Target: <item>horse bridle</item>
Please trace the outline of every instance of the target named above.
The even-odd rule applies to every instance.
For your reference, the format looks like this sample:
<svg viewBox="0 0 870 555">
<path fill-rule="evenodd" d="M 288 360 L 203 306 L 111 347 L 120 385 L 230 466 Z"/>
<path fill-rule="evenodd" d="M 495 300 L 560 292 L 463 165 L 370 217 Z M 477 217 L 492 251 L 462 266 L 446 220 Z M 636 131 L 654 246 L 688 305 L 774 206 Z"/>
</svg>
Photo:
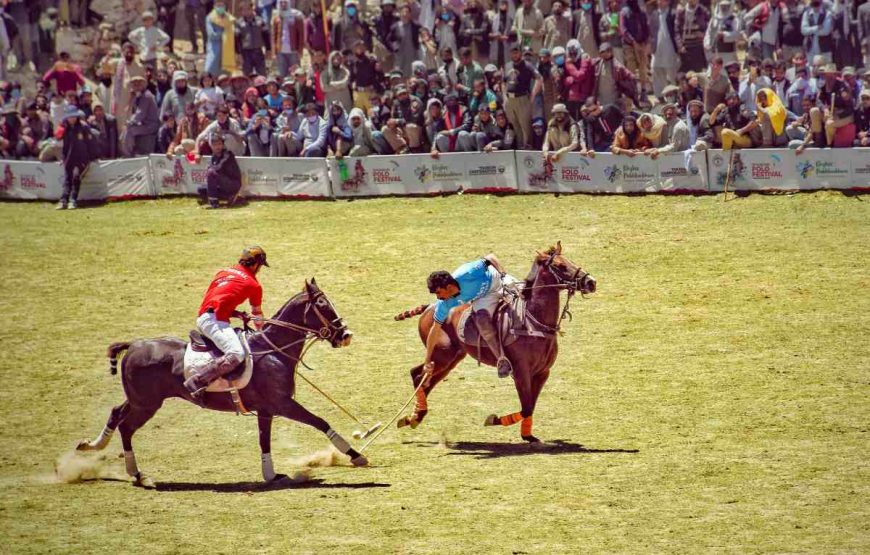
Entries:
<svg viewBox="0 0 870 555">
<path fill-rule="evenodd" d="M 283 351 L 297 344 L 311 339 L 318 341 L 329 340 L 333 341 L 337 340 L 339 334 L 347 329 L 339 316 L 332 320 L 327 319 L 317 306 L 317 301 L 322 298 L 329 302 L 324 293 L 319 291 L 307 299 L 302 321 L 307 321 L 308 314 L 311 309 L 323 326 L 318 329 L 311 328 L 297 324 L 269 318 L 252 317 L 265 325 L 273 325 L 300 332 L 304 334 L 303 338 L 292 342 L 282 347 L 277 346 L 272 340 L 261 331 L 260 335 L 272 348 L 273 350 L 252 352 L 251 355 L 263 355 L 275 352 L 293 358 Z M 305 365 L 301 358 L 307 350 L 307 346 L 296 360 Z"/>
<path fill-rule="evenodd" d="M 542 264 L 538 267 L 545 267 L 555 279 L 557 283 L 552 285 L 532 286 L 528 288 L 543 288 L 554 287 L 567 290 L 568 293 L 566 301 L 556 326 L 550 326 L 539 321 L 528 311 L 528 304 L 525 308 L 525 316 L 531 320 L 533 324 L 537 326 L 547 334 L 554 335 L 561 332 L 561 323 L 565 318 L 569 318 L 569 322 L 573 321 L 573 316 L 569 310 L 570 302 L 577 290 L 580 289 L 577 283 L 577 279 L 582 269 L 578 266 L 572 277 L 568 279 L 564 278 L 559 271 L 556 270 L 553 263 L 558 253 L 551 253 L 544 264 Z"/>
</svg>

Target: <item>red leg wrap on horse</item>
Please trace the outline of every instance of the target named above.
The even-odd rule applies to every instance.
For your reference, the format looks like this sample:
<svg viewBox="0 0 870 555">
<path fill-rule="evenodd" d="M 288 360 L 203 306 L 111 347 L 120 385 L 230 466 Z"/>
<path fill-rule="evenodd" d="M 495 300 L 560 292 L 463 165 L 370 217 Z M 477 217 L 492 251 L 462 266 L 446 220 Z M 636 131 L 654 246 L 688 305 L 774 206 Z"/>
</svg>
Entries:
<svg viewBox="0 0 870 555">
<path fill-rule="evenodd" d="M 518 412 L 504 416 L 500 417 L 499 421 L 502 426 L 509 426 L 515 424 L 521 420 L 522 418 L 521 414 Z"/>
<path fill-rule="evenodd" d="M 521 436 L 527 436 L 531 435 L 532 429 L 533 419 L 531 415 L 522 419 L 521 430 Z"/>
<path fill-rule="evenodd" d="M 423 390 L 423 388 L 419 388 L 416 393 L 416 401 L 415 408 L 417 413 L 428 410 L 427 398 L 426 394 Z"/>
</svg>

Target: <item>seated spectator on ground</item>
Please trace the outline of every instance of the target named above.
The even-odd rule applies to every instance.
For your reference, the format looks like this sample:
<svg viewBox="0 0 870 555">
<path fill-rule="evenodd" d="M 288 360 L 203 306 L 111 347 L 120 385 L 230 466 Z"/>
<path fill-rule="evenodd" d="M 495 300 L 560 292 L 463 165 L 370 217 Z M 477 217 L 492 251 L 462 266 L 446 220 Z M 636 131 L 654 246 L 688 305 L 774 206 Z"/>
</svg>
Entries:
<svg viewBox="0 0 870 555">
<path fill-rule="evenodd" d="M 305 118 L 300 124 L 294 135 L 295 140 L 299 143 L 300 147 L 299 157 L 325 157 L 327 153 L 327 138 L 328 130 L 326 120 L 320 116 L 317 106 L 312 103 L 305 105 Z"/>
<path fill-rule="evenodd" d="M 825 123 L 825 130 L 828 144 L 834 148 L 845 148 L 853 146 L 856 135 L 856 127 L 854 121 L 854 101 L 851 91 L 847 86 L 840 89 L 839 94 L 834 103 L 833 111 L 829 112 L 829 116 Z"/>
<path fill-rule="evenodd" d="M 663 109 L 663 114 L 666 125 L 663 133 L 666 137 L 666 143 L 659 147 L 653 147 L 646 152 L 652 159 L 656 159 L 661 153 L 682 152 L 689 149 L 690 145 L 689 129 L 686 122 L 679 118 L 678 106 L 674 104 L 668 104 Z"/>
<path fill-rule="evenodd" d="M 632 115 L 626 115 L 621 125 L 617 130 L 614 136 L 614 141 L 611 148 L 611 152 L 618 155 L 622 154 L 631 157 L 641 154 L 648 148 L 652 146 L 648 140 L 643 135 L 638 127 L 636 118 Z"/>
<path fill-rule="evenodd" d="M 25 146 L 21 138 L 21 133 L 22 127 L 18 112 L 13 106 L 7 105 L 0 114 L 3 119 L 0 125 L 0 157 L 10 159 L 21 159 L 26 153 Z"/>
<path fill-rule="evenodd" d="M 352 146 L 353 134 L 348 122 L 347 114 L 340 101 L 335 100 L 330 106 L 327 118 L 327 146 L 339 160 L 348 154 Z"/>
<path fill-rule="evenodd" d="M 445 123 L 443 115 L 443 106 L 441 101 L 437 99 L 430 99 L 427 104 L 426 117 L 426 136 L 431 149 L 430 153 L 433 157 L 437 157 L 439 152 L 436 145 L 436 140 L 441 136 L 441 132 L 445 129 Z"/>
<path fill-rule="evenodd" d="M 546 136 L 542 150 L 544 159 L 551 162 L 557 162 L 563 154 L 568 152 L 577 151 L 584 155 L 588 154 L 595 156 L 587 151 L 585 140 L 582 127 L 578 125 L 570 115 L 567 108 L 564 104 L 559 103 L 552 107 L 552 117 L 547 126 Z"/>
<path fill-rule="evenodd" d="M 779 97 L 769 88 L 765 88 L 758 91 L 756 98 L 757 111 L 756 122 L 761 131 L 762 139 L 760 146 L 764 148 L 773 148 L 787 146 L 788 140 L 785 131 L 787 113 Z"/>
<path fill-rule="evenodd" d="M 855 112 L 856 137 L 854 145 L 863 147 L 870 146 L 870 90 L 863 90 L 860 94 L 860 103 Z"/>
<path fill-rule="evenodd" d="M 271 77 L 266 80 L 266 94 L 263 98 L 265 101 L 269 110 L 275 112 L 279 111 L 281 108 L 281 104 L 284 96 L 279 89 L 277 78 Z"/>
<path fill-rule="evenodd" d="M 21 140 L 23 143 L 23 148 L 21 154 L 21 158 L 34 158 L 38 157 L 40 151 L 41 143 L 51 137 L 53 132 L 51 125 L 48 119 L 44 114 L 40 114 L 34 101 L 26 106 L 25 115 L 21 122 L 22 127 L 21 134 Z"/>
<path fill-rule="evenodd" d="M 196 92 L 195 101 L 196 108 L 204 114 L 207 118 L 212 119 L 215 117 L 217 107 L 224 102 L 225 93 L 221 88 L 215 85 L 214 76 L 209 73 L 205 73 L 200 78 L 200 89 Z M 185 116 L 188 112 L 185 109 Z"/>
<path fill-rule="evenodd" d="M 207 203 L 206 208 L 217 209 L 221 200 L 227 201 L 228 205 L 233 205 L 240 191 L 242 185 L 241 172 L 233 152 L 225 147 L 223 136 L 220 132 L 215 132 L 210 137 L 209 142 L 212 155 L 209 164 L 206 175 L 206 186 L 198 189 L 199 196 Z"/>
<path fill-rule="evenodd" d="M 709 119 L 710 126 L 715 130 L 714 141 L 713 146 L 728 150 L 735 148 L 748 148 L 752 147 L 752 141 L 748 134 L 739 134 L 740 130 L 744 129 L 754 118 L 754 114 L 745 109 L 735 91 L 730 91 L 725 98 L 725 103 L 720 105 L 715 108 Z"/>
<path fill-rule="evenodd" d="M 361 108 L 354 108 L 350 111 L 349 124 L 352 136 L 351 143 L 351 147 L 348 155 L 354 157 L 362 157 L 380 153 L 377 137 L 381 134 L 372 128 L 371 122 L 367 120 Z"/>
<path fill-rule="evenodd" d="M 597 152 L 609 152 L 614 139 L 614 133 L 622 123 L 623 113 L 617 106 L 612 104 L 603 109 L 594 97 L 590 97 L 581 109 L 581 120 L 577 123 L 583 126 L 588 149 Z"/>
<path fill-rule="evenodd" d="M 271 119 L 267 110 L 263 109 L 256 113 L 247 126 L 245 135 L 248 145 L 250 156 L 257 157 L 266 157 L 270 156 L 272 149 L 273 129 L 271 123 Z"/>
<path fill-rule="evenodd" d="M 199 153 L 206 154 L 210 154 L 210 135 L 220 133 L 222 137 L 222 145 L 236 156 L 240 156 L 244 155 L 246 148 L 245 135 L 238 119 L 230 117 L 230 107 L 223 105 L 218 107 L 216 114 L 216 120 L 205 127 L 200 134 L 196 137 L 197 149 Z"/>
<path fill-rule="evenodd" d="M 96 139 L 98 146 L 99 158 L 104 159 L 116 159 L 119 155 L 119 134 L 117 122 L 114 116 L 107 114 L 103 105 L 98 103 L 93 106 L 93 113 L 88 120 L 89 125 L 99 133 Z"/>
<path fill-rule="evenodd" d="M 795 80 L 790 85 L 786 93 L 785 99 L 786 109 L 798 116 L 803 114 L 803 98 L 809 95 L 815 96 L 814 90 L 810 87 L 810 83 L 808 77 L 808 70 L 805 66 L 797 69 L 795 73 Z"/>
<path fill-rule="evenodd" d="M 419 152 L 423 150 L 426 135 L 424 119 L 428 114 L 428 110 L 424 111 L 419 99 L 413 98 L 404 86 L 398 86 L 395 90 L 395 98 L 392 103 L 391 118 L 397 121 L 396 129 L 401 128 L 407 148 L 413 152 Z M 393 130 L 382 130 L 389 143 L 395 137 Z M 439 100 L 439 109 L 442 104 Z"/>
<path fill-rule="evenodd" d="M 285 96 L 282 101 L 282 110 L 275 120 L 274 131 L 274 135 L 272 139 L 272 156 L 285 157 L 290 157 L 297 156 L 301 147 L 295 140 L 294 132 L 298 129 L 302 119 L 296 109 L 296 105 L 294 97 L 290 96 Z"/>
<path fill-rule="evenodd" d="M 667 127 L 667 122 L 663 117 L 649 113 L 643 113 L 637 120 L 637 125 L 642 135 L 647 141 L 651 148 L 659 148 L 665 146 L 668 140 L 666 131 Z"/>
<path fill-rule="evenodd" d="M 177 134 L 178 128 L 174 115 L 169 111 L 162 116 L 162 124 L 158 132 L 156 147 L 156 152 L 163 153 L 168 152 Z"/>
<path fill-rule="evenodd" d="M 497 125 L 495 120 L 488 105 L 483 104 L 478 109 L 477 114 L 474 118 L 471 132 L 471 136 L 474 141 L 478 151 L 490 152 L 498 149 L 504 136 L 504 130 Z"/>
<path fill-rule="evenodd" d="M 801 154 L 807 147 L 823 148 L 828 145 L 824 126 L 825 120 L 824 108 L 817 106 L 815 95 L 805 95 L 803 101 L 802 114 L 787 126 L 786 132 L 789 139 L 789 148 L 795 148 L 797 154 Z"/>
<path fill-rule="evenodd" d="M 547 122 L 541 117 L 534 117 L 531 124 L 532 136 L 528 148 L 534 151 L 543 151 L 544 143 L 546 139 L 546 132 Z M 515 148 L 519 148 L 518 144 Z"/>
<path fill-rule="evenodd" d="M 465 152 L 478 150 L 470 133 L 472 128 L 473 120 L 471 113 L 462 106 L 456 93 L 449 93 L 445 98 L 444 109 L 442 114 L 444 125 L 434 137 L 430 137 L 433 149 L 433 155 L 437 157 L 437 154 L 447 152 Z"/>
</svg>

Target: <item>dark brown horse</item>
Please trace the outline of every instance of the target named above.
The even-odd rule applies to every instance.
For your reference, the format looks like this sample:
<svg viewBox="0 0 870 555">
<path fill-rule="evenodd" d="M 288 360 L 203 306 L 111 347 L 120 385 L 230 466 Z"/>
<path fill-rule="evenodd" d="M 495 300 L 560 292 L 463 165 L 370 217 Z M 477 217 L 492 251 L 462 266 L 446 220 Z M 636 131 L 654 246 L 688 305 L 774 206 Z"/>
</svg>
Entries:
<svg viewBox="0 0 870 555">
<path fill-rule="evenodd" d="M 337 313 L 333 305 L 312 279 L 301 292 L 289 300 L 272 319 L 267 320 L 263 330 L 250 336 L 249 345 L 254 358 L 254 369 L 249 384 L 239 392 L 243 406 L 257 413 L 264 480 L 270 481 L 284 477 L 273 472 L 271 456 L 271 428 L 273 416 L 282 416 L 311 426 L 325 433 L 338 450 L 349 456 L 355 466 L 367 465 L 367 460 L 321 418 L 311 413 L 293 398 L 295 391 L 295 369 L 307 340 L 327 340 L 335 348 L 349 345 L 352 334 Z M 135 485 L 154 488 L 154 483 L 139 470 L 132 447 L 132 435 L 158 411 L 166 399 L 175 397 L 196 403 L 183 384 L 183 364 L 186 342 L 177 338 L 158 338 L 112 344 L 107 350 L 112 374 L 117 373 L 117 356 L 124 351 L 128 352 L 121 361 L 122 382 L 127 400 L 112 409 L 105 427 L 96 440 L 80 442 L 77 450 L 99 450 L 105 448 L 116 428 L 120 431 L 128 474 L 135 478 Z M 237 411 L 229 392 L 212 392 L 202 394 L 201 403 L 205 408 L 228 412 Z"/>
<path fill-rule="evenodd" d="M 562 312 L 560 308 L 560 291 L 567 290 L 571 296 L 577 290 L 582 294 L 593 293 L 596 288 L 596 281 L 578 266 L 562 255 L 561 242 L 544 253 L 538 253 L 522 290 L 525 303 L 525 316 L 537 331 L 536 336 L 522 336 L 504 349 L 513 366 L 513 377 L 521 406 L 521 411 L 499 417 L 493 414 L 487 417 L 484 424 L 488 426 L 499 425 L 508 426 L 521 421 L 521 437 L 532 444 L 540 441 L 532 434 L 532 419 L 538 397 L 548 378 L 558 353 L 557 338 Z M 469 304 L 453 310 L 443 327 L 449 340 L 437 347 L 433 354 L 434 367 L 429 378 L 419 389 L 414 414 L 399 420 L 398 425 L 416 427 L 424 418 L 428 411 L 427 396 L 467 354 L 486 365 L 495 366 L 496 358 L 487 347 L 462 343 L 457 332 L 458 325 Z M 424 345 L 433 324 L 434 307 L 425 305 L 396 317 L 400 319 L 422 313 L 419 323 L 419 333 Z M 411 369 L 411 378 L 416 389 L 424 378 L 422 364 Z"/>
</svg>

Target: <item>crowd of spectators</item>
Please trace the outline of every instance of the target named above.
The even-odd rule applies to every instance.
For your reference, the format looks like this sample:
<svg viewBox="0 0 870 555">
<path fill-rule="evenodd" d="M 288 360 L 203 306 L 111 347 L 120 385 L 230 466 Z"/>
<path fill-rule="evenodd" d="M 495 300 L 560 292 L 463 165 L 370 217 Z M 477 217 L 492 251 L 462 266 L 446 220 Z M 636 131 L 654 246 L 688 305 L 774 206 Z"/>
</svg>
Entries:
<svg viewBox="0 0 870 555">
<path fill-rule="evenodd" d="M 106 52 L 89 68 L 61 51 L 47 67 L 38 67 L 51 26 L 42 24 L 45 16 L 58 25 L 86 25 L 99 19 L 85 0 L 61 15 L 53 6 L 34 15 L 32 2 L 0 0 L 0 79 L 13 61 L 42 69 L 32 94 L 24 94 L 21 83 L 0 81 L 0 157 L 48 161 L 74 159 L 70 188 L 74 188 L 82 157 L 111 158 L 163 153 L 170 156 L 210 154 L 214 135 L 233 156 L 335 157 L 389 154 L 534 149 L 551 159 L 573 150 L 592 157 L 597 151 L 632 156 L 712 148 L 790 147 L 794 148 L 870 146 L 870 70 L 870 2 L 825 1 L 663 0 L 415 0 L 350 0 L 329 3 L 326 15 L 317 0 L 261 0 L 233 3 L 233 13 L 222 0 L 160 0 L 116 40 L 103 41 Z M 177 27 L 188 29 L 185 51 L 201 54 L 190 72 L 182 69 Z"/>
</svg>

